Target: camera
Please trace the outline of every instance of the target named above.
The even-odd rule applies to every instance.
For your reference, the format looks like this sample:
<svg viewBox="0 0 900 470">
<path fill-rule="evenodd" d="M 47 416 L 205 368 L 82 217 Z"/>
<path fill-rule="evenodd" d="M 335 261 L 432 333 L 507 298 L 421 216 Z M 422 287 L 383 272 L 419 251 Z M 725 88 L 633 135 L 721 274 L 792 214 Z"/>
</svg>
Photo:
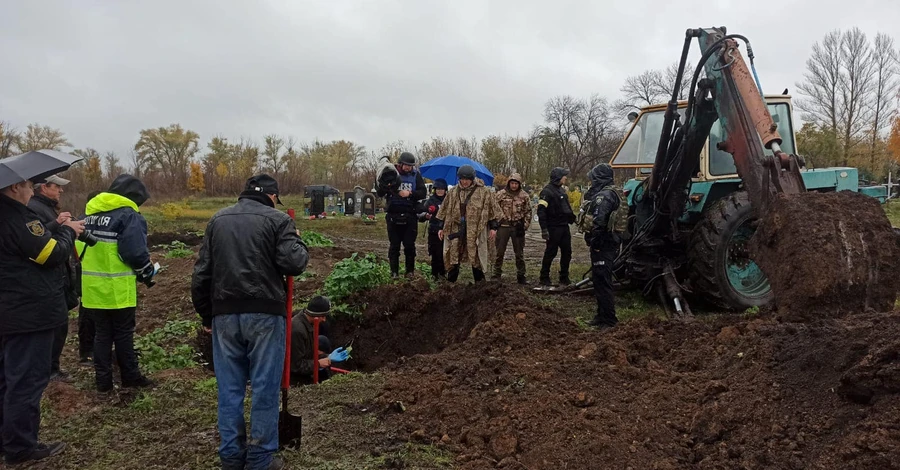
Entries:
<svg viewBox="0 0 900 470">
<path fill-rule="evenodd" d="M 86 230 L 79 235 L 78 240 L 82 242 L 87 246 L 92 247 L 98 243 L 99 239 L 89 231 Z"/>
</svg>

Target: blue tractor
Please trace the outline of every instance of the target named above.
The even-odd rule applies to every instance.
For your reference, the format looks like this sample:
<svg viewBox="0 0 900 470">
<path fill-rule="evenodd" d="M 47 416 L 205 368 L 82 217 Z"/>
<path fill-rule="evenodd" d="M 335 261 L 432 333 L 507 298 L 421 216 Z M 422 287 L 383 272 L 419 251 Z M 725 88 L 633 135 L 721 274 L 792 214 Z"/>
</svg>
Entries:
<svg viewBox="0 0 900 470">
<path fill-rule="evenodd" d="M 724 28 L 687 30 L 676 89 L 680 87 L 689 44 L 698 38 L 704 55 L 691 82 L 690 100 L 677 101 L 675 91 L 669 103 L 645 108 L 628 116 L 633 124 L 610 162 L 613 168 L 634 171 L 636 176 L 625 183 L 623 190 L 629 211 L 627 236 L 615 266 L 617 279 L 656 292 L 673 313 L 691 313 L 682 289 L 685 285 L 695 296 L 728 310 L 742 310 L 771 303 L 774 296 L 766 276 L 749 255 L 748 242 L 755 230 L 759 211 L 764 211 L 777 193 L 856 191 L 885 201 L 889 195 L 886 186 L 860 186 L 857 168 L 806 168 L 803 159 L 797 155 L 791 101 L 788 95 L 761 95 L 748 43 L 741 35 L 728 35 Z M 737 47 L 738 38 L 747 42 L 751 68 L 746 65 Z"/>
</svg>

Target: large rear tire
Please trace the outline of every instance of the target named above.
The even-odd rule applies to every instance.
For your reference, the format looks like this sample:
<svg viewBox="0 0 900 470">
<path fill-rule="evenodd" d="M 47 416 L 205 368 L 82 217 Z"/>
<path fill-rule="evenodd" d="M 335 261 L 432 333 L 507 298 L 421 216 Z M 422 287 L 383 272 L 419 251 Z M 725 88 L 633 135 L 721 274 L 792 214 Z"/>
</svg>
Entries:
<svg viewBox="0 0 900 470">
<path fill-rule="evenodd" d="M 701 221 L 692 232 L 689 250 L 689 281 L 694 295 L 725 309 L 740 311 L 769 304 L 773 301 L 774 297 L 766 275 L 750 258 L 748 251 L 749 241 L 756 229 L 756 221 L 746 192 L 739 191 L 722 198 L 706 210 Z"/>
</svg>

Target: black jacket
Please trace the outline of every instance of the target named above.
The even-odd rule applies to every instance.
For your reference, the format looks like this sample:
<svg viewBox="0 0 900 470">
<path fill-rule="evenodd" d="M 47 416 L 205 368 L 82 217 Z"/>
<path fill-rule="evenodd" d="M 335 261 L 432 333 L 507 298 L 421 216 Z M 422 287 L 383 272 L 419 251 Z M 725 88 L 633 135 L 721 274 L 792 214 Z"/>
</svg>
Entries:
<svg viewBox="0 0 900 470">
<path fill-rule="evenodd" d="M 28 208 L 35 212 L 38 216 L 46 229 L 53 234 L 59 229 L 60 225 L 57 221 L 58 216 L 57 209 L 59 203 L 43 195 L 35 194 L 29 202 Z M 76 269 L 77 259 L 73 252 L 68 261 L 58 268 L 63 284 L 68 309 L 72 309 L 78 305 L 78 282 Z"/>
<path fill-rule="evenodd" d="M 300 383 L 312 383 L 313 372 L 317 362 L 313 360 L 313 326 L 304 313 L 300 312 L 293 316 L 291 326 L 292 330 L 290 372 L 292 381 Z M 323 357 L 323 351 L 320 351 L 319 356 Z"/>
<path fill-rule="evenodd" d="M 380 197 L 385 197 L 386 201 L 386 212 L 395 214 L 400 213 L 414 214 L 422 208 L 419 202 L 426 198 L 427 194 L 427 189 L 423 177 L 417 170 L 413 170 L 414 177 L 415 181 L 415 188 L 411 191 L 411 195 L 403 199 L 398 195 L 402 187 L 401 184 L 384 186 L 380 180 L 376 189 L 376 194 Z M 407 176 L 413 177 L 413 175 L 400 175 L 400 179 L 406 179 Z"/>
<path fill-rule="evenodd" d="M 435 194 L 433 194 L 424 202 L 424 211 L 420 216 L 420 221 L 428 221 L 428 231 L 431 233 L 436 233 L 443 228 L 443 221 L 437 218 L 436 216 L 446 196 L 446 192 L 444 197 L 439 197 Z M 425 218 L 425 214 L 428 214 L 432 217 L 429 219 Z"/>
<path fill-rule="evenodd" d="M 59 267 L 65 264 L 72 253 L 75 234 L 73 230 L 65 226 L 58 227 L 56 232 L 51 233 L 41 222 L 39 216 L 26 206 L 0 193 L 0 334 L 26 333 L 56 328 L 68 322 L 65 295 L 61 284 Z"/>
<path fill-rule="evenodd" d="M 207 226 L 204 241 L 194 268 L 192 284 L 192 301 L 205 326 L 210 326 L 214 315 L 242 313 L 263 313 L 286 316 L 286 294 L 283 276 L 295 276 L 304 272 L 309 260 L 308 251 L 297 233 L 294 221 L 286 214 L 275 209 L 269 199 L 261 193 L 243 192 L 235 205 L 221 210 L 214 215 Z"/>
<path fill-rule="evenodd" d="M 620 198 L 613 186 L 612 170 L 610 168 L 608 173 L 602 172 L 593 176 L 591 188 L 585 193 L 583 201 L 591 201 L 589 208 L 593 219 L 592 230 L 584 235 L 586 243 L 600 249 L 614 249 L 616 245 L 615 240 L 615 235 L 609 231 L 609 218 L 621 203 Z"/>
<path fill-rule="evenodd" d="M 542 230 L 552 227 L 567 226 L 575 222 L 576 218 L 570 205 L 566 191 L 558 184 L 551 183 L 545 186 L 540 194 L 537 212 L 540 226 Z"/>
</svg>

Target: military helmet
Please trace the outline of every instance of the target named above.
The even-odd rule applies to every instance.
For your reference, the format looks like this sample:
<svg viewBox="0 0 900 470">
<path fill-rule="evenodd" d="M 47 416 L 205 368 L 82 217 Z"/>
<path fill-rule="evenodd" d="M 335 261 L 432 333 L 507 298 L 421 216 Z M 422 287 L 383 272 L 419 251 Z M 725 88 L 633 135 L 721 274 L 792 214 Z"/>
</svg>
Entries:
<svg viewBox="0 0 900 470">
<path fill-rule="evenodd" d="M 416 158 L 412 153 L 408 152 L 403 152 L 399 157 L 399 163 L 408 165 L 413 166 L 416 164 Z"/>
<path fill-rule="evenodd" d="M 465 179 L 474 180 L 476 176 L 474 167 L 470 165 L 466 164 L 459 167 L 457 171 L 457 175 L 458 179 Z"/>
</svg>

